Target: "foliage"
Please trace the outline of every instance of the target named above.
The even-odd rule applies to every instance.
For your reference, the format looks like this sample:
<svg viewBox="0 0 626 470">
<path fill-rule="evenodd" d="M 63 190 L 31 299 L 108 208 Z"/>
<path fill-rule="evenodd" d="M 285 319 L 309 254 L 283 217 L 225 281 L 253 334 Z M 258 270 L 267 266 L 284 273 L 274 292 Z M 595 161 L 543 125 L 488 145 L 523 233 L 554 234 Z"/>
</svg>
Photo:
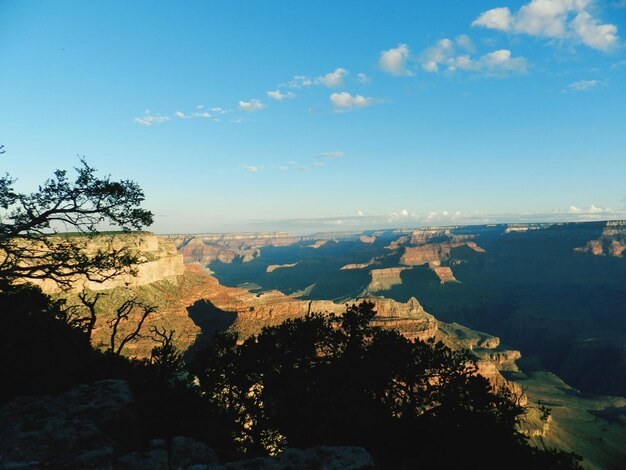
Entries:
<svg viewBox="0 0 626 470">
<path fill-rule="evenodd" d="M 152 224 L 152 213 L 139 207 L 144 198 L 142 190 L 135 182 L 129 180 L 113 181 L 109 176 L 98 178 L 94 169 L 81 159 L 81 165 L 76 169 L 76 178 L 72 181 L 67 175 L 67 171 L 57 170 L 52 178 L 40 185 L 37 192 L 27 194 L 16 192 L 14 188 L 15 179 L 8 174 L 0 178 L 0 278 L 13 282 L 19 279 L 50 279 L 64 286 L 69 286 L 78 275 L 94 281 L 104 281 L 125 272 L 132 272 L 131 265 L 138 263 L 138 257 L 125 247 L 116 248 L 111 238 L 108 246 L 101 247 L 90 253 L 87 249 L 90 239 L 104 225 L 121 227 L 125 231 Z M 85 237 L 51 236 L 61 231 L 73 230 L 89 236 Z"/>
<path fill-rule="evenodd" d="M 566 468 L 576 467 L 575 459 L 568 454 L 541 451 L 530 447 L 514 426 L 523 410 L 506 390 L 494 393 L 485 379 L 476 374 L 476 368 L 467 352 L 451 350 L 441 343 L 410 341 L 396 331 L 370 326 L 375 314 L 372 303 L 348 306 L 344 316 L 314 314 L 263 330 L 259 335 L 248 339 L 238 346 L 236 334 L 228 333 L 219 335 L 201 364 L 197 364 L 201 385 L 208 398 L 232 418 L 234 443 L 241 451 L 273 454 L 286 446 L 305 447 L 323 444 L 365 446 L 382 465 L 394 468 L 444 468 L 484 466 L 484 459 L 502 458 L 525 467 Z M 488 457 L 477 453 L 477 447 L 486 444 L 490 447 Z"/>
</svg>

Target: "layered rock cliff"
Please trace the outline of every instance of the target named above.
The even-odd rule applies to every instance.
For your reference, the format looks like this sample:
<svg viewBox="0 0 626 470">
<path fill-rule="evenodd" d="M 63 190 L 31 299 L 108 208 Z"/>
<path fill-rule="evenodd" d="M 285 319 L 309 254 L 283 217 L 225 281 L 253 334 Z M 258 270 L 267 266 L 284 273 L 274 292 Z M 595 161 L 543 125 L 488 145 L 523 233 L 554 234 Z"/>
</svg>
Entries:
<svg viewBox="0 0 626 470">
<path fill-rule="evenodd" d="M 71 291 L 78 292 L 85 289 L 94 290 L 109 290 L 118 287 L 133 287 L 146 285 L 163 280 L 175 281 L 178 276 L 182 275 L 185 269 L 182 256 L 178 253 L 174 244 L 151 233 L 145 232 L 138 232 L 134 233 L 108 235 L 104 234 L 92 237 L 85 237 L 81 241 L 83 252 L 88 255 L 94 255 L 100 250 L 110 249 L 115 250 L 126 248 L 132 255 L 138 255 L 139 263 L 133 267 L 134 273 L 123 274 L 101 282 L 90 280 L 83 276 L 75 276 L 71 286 Z M 61 287 L 55 282 L 49 279 L 37 279 L 30 281 L 47 293 L 61 292 Z"/>
<path fill-rule="evenodd" d="M 367 292 L 374 292 L 388 290 L 393 286 L 403 284 L 400 275 L 403 270 L 408 269 L 405 267 L 395 267 L 393 268 L 372 269 L 370 272 L 371 276 L 371 281 L 367 288 Z"/>
<path fill-rule="evenodd" d="M 475 243 L 476 242 L 455 242 L 433 243 L 429 243 L 413 247 L 413 246 L 406 247 L 400 260 L 401 264 L 412 266 L 417 266 L 432 263 L 439 265 L 442 261 L 446 261 L 450 258 L 452 249 L 466 246 L 476 252 L 481 253 L 485 251 Z"/>
<path fill-rule="evenodd" d="M 590 240 L 582 247 L 575 248 L 575 251 L 590 253 L 597 256 L 605 256 L 622 257 L 623 253 L 626 249 L 626 221 L 612 221 L 607 222 L 599 238 Z"/>
</svg>

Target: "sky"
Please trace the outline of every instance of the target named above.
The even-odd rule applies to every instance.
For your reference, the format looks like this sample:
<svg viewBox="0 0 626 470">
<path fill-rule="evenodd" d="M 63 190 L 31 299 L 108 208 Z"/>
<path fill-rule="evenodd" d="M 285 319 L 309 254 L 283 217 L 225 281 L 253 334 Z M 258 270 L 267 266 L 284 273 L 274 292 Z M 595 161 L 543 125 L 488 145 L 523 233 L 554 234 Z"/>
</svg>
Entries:
<svg viewBox="0 0 626 470">
<path fill-rule="evenodd" d="M 626 219 L 626 0 L 430 1 L 196 1 L 40 1 L 0 0 L 0 141 L 5 147 L 0 169 L 16 177 L 18 190 L 31 192 L 56 169 L 72 169 L 82 157 L 102 175 L 137 181 L 146 194 L 145 207 L 155 212 L 155 233 L 182 233 L 284 230 L 297 233 L 472 223 Z"/>
</svg>

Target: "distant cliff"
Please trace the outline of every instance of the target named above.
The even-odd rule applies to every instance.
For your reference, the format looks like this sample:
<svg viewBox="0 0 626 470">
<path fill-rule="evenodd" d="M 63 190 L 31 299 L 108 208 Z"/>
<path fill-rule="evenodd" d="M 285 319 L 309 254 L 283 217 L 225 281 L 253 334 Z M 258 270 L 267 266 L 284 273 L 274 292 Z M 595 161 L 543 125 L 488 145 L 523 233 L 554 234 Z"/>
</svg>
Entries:
<svg viewBox="0 0 626 470">
<path fill-rule="evenodd" d="M 138 232 L 110 235 L 105 233 L 88 239 L 84 251 L 88 254 L 93 254 L 100 250 L 109 248 L 118 249 L 125 247 L 133 254 L 138 254 L 140 263 L 133 267 L 137 273 L 121 275 L 100 283 L 78 276 L 74 279 L 71 290 L 77 292 L 85 289 L 96 290 L 106 290 L 118 287 L 131 287 L 147 285 L 160 280 L 174 280 L 178 276 L 182 275 L 185 269 L 182 255 L 177 252 L 176 247 L 173 243 L 154 234 L 146 232 Z M 61 290 L 57 283 L 49 279 L 31 281 L 47 293 L 55 293 Z"/>
</svg>

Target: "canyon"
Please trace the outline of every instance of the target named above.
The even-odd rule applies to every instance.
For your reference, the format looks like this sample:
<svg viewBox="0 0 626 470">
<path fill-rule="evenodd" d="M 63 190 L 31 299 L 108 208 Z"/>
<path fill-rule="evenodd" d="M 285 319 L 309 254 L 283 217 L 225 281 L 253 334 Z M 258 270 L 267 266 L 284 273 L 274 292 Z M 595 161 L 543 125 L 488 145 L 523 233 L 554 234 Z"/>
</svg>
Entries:
<svg viewBox="0 0 626 470">
<path fill-rule="evenodd" d="M 625 456 L 614 448 L 624 436 L 623 398 L 606 396 L 619 395 L 625 376 L 618 355 L 589 369 L 573 369 L 577 363 L 603 345 L 619 344 L 626 336 L 617 314 L 607 317 L 612 310 L 620 311 L 625 272 L 621 245 L 625 242 L 626 224 L 622 222 L 578 224 L 544 224 L 456 227 L 302 236 L 283 234 L 171 235 L 133 234 L 117 240 L 145 253 L 134 277 L 97 286 L 79 279 L 67 295 L 70 302 L 81 288 L 106 293 L 99 306 L 100 316 L 93 337 L 95 345 L 105 345 L 110 334 L 105 313 L 125 299 L 137 297 L 160 308 L 145 324 L 175 331 L 176 345 L 190 355 L 202 349 L 215 331 L 232 330 L 242 339 L 258 333 L 262 328 L 318 311 L 340 315 L 348 304 L 365 300 L 375 303 L 377 325 L 396 329 L 411 339 L 439 339 L 450 347 L 471 349 L 480 371 L 495 388 L 506 387 L 530 408 L 521 428 L 538 445 L 556 446 L 584 454 L 587 468 L 604 468 L 608 457 L 596 449 L 610 448 L 613 461 Z M 579 393 L 545 370 L 560 372 L 560 368 L 571 367 L 567 381 L 593 373 L 612 378 L 610 382 L 594 380 L 601 393 L 594 397 Z M 148 337 L 128 345 L 126 354 L 135 357 L 147 357 L 153 344 Z M 592 299 L 596 314 L 591 324 L 586 310 L 575 304 L 580 296 Z M 556 406 L 552 419 L 546 422 L 538 419 L 538 405 Z M 58 295 L 58 286 L 41 282 L 43 290 Z M 558 349 L 572 352 L 570 358 L 553 354 Z M 570 329 L 560 327 L 566 317 Z M 559 356 L 562 363 L 546 362 Z M 610 337 L 605 323 L 612 324 Z M 106 236 L 95 244 L 108 242 Z M 585 439 L 595 439 L 593 447 Z"/>
</svg>

